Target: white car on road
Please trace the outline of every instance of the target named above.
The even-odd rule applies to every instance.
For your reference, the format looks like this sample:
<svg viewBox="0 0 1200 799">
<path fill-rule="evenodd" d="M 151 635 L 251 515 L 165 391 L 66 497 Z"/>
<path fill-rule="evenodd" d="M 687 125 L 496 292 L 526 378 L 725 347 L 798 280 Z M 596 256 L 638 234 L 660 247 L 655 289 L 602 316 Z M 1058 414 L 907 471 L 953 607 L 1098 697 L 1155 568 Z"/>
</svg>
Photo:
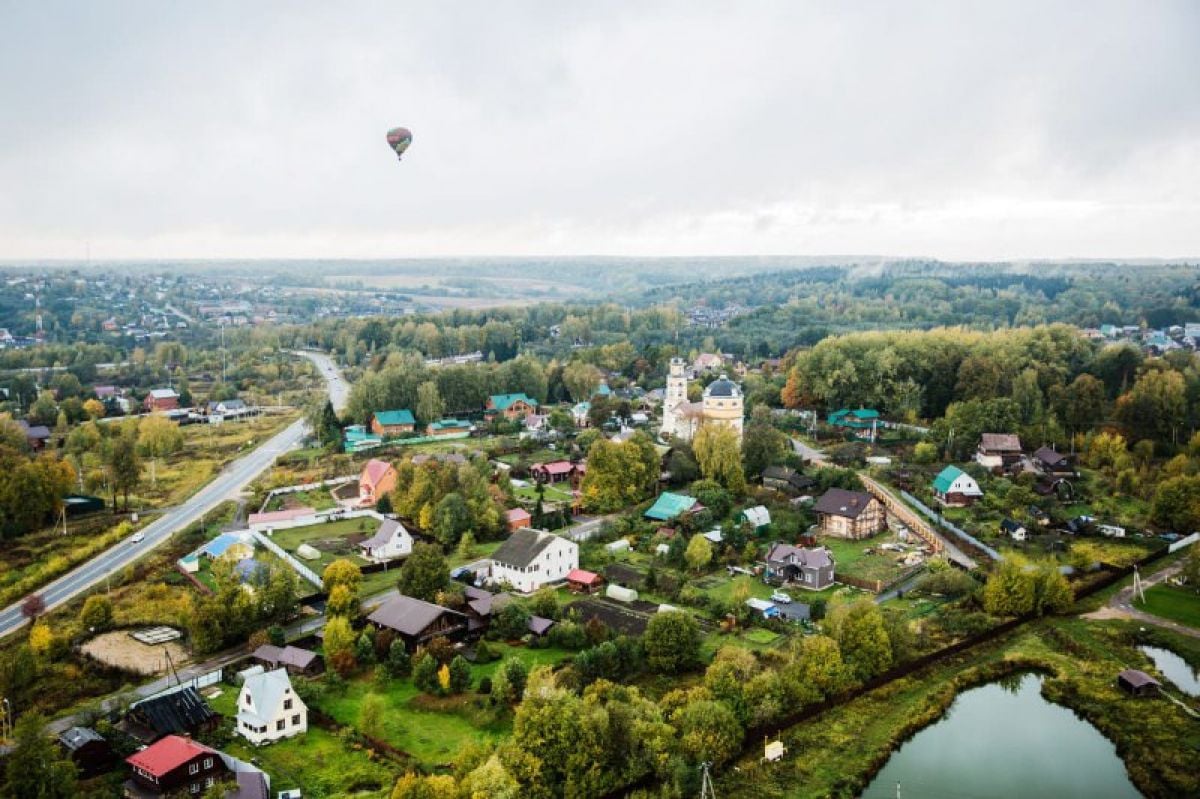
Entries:
<svg viewBox="0 0 1200 799">
<path fill-rule="evenodd" d="M 130 541 L 133 545 L 139 543 L 144 540 L 146 534 L 142 531 L 138 531 L 131 536 Z"/>
<path fill-rule="evenodd" d="M 771 595 L 771 600 L 776 603 L 783 604 L 789 604 L 793 599 L 786 593 L 777 589 Z"/>
</svg>

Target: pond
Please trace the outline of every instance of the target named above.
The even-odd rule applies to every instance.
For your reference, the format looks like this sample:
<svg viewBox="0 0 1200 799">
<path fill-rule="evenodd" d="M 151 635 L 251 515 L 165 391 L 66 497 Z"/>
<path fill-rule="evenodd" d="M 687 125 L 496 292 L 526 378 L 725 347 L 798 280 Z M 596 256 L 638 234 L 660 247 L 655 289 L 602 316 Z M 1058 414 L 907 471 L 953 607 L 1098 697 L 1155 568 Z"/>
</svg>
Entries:
<svg viewBox="0 0 1200 799">
<path fill-rule="evenodd" d="M 1068 709 L 1049 702 L 1040 695 L 1041 676 L 1024 674 L 963 692 L 943 719 L 920 732 L 896 751 L 862 795 L 863 799 L 890 799 L 897 796 L 897 782 L 902 797 L 969 797 L 973 799 L 1009 799 L 1013 797 L 1068 799 L 1121 799 L 1141 796 L 1128 778 L 1114 745 Z"/>
<path fill-rule="evenodd" d="M 1180 656 L 1173 651 L 1163 648 L 1144 645 L 1138 648 L 1151 659 L 1159 671 L 1179 690 L 1190 696 L 1200 696 L 1200 679 L 1197 672 Z"/>
</svg>

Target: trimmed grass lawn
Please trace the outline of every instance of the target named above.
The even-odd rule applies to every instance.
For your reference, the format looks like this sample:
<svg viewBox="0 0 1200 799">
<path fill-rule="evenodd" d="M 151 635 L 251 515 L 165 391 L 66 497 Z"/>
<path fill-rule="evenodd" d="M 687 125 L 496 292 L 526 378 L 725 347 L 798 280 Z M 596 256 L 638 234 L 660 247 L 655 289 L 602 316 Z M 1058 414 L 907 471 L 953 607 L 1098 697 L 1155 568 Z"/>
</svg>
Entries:
<svg viewBox="0 0 1200 799">
<path fill-rule="evenodd" d="M 310 723 L 308 731 L 303 735 L 262 747 L 255 747 L 235 734 L 223 751 L 247 761 L 253 760 L 272 778 L 272 792 L 291 789 L 302 789 L 306 797 L 333 797 L 350 795 L 383 799 L 389 796 L 393 785 L 401 770 L 393 763 L 377 757 L 357 745 L 344 742 L 334 734 Z M 223 694 L 208 703 L 225 718 L 223 723 L 231 727 L 236 714 L 237 687 L 222 685 Z"/>
<path fill-rule="evenodd" d="M 1135 607 L 1151 614 L 1189 626 L 1200 629 L 1200 594 L 1173 585 L 1159 584 L 1147 589 L 1145 603 L 1135 602 Z"/>
<path fill-rule="evenodd" d="M 275 496 L 269 504 L 268 510 L 273 511 L 283 509 L 285 503 L 295 505 L 312 507 L 319 511 L 334 508 L 336 504 L 328 488 L 323 487 L 309 491 L 297 492 Z"/>
<path fill-rule="evenodd" d="M 497 540 L 478 543 L 473 547 L 470 553 L 464 556 L 460 554 L 456 551 L 449 554 L 446 559 L 448 567 L 452 569 L 471 563 L 482 558 L 489 557 L 504 541 Z"/>
<path fill-rule="evenodd" d="M 345 541 L 345 535 L 371 535 L 378 529 L 379 521 L 369 517 L 362 517 L 321 523 L 300 527 L 275 531 L 271 536 L 272 540 L 293 555 L 301 544 L 307 543 L 321 553 L 321 559 L 311 561 L 301 560 L 318 574 L 332 561 L 345 557 L 360 565 L 364 565 L 368 562 L 360 558 L 355 548 Z"/>
<path fill-rule="evenodd" d="M 565 482 L 557 484 L 546 484 L 543 499 L 547 502 L 571 502 L 573 498 L 569 488 L 570 484 Z M 514 497 L 532 502 L 537 502 L 537 490 L 535 486 L 532 485 L 514 489 Z"/>
</svg>

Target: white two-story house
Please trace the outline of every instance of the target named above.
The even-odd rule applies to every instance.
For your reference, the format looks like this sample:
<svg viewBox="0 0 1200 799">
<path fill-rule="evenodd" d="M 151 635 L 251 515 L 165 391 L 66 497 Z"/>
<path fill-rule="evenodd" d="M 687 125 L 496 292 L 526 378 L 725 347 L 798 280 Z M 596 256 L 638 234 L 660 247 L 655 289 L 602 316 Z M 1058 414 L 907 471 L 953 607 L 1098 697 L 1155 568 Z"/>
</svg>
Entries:
<svg viewBox="0 0 1200 799">
<path fill-rule="evenodd" d="M 307 729 L 307 707 L 294 691 L 285 668 L 278 669 L 250 676 L 245 680 L 239 695 L 236 731 L 253 744 L 259 745 L 305 733 Z"/>
<path fill-rule="evenodd" d="M 567 539 L 542 530 L 524 528 L 516 531 L 494 552 L 491 559 L 490 580 L 497 584 L 507 583 L 518 592 L 530 593 L 547 584 L 562 581 L 571 570 L 578 568 L 579 558 L 578 544 Z"/>
</svg>

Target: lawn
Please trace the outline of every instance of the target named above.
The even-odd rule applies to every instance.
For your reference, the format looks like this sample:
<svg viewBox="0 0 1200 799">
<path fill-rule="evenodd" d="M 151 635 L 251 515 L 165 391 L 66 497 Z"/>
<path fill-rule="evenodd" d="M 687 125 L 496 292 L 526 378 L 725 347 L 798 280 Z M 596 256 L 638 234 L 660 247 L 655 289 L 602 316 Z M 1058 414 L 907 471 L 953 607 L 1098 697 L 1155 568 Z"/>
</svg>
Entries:
<svg viewBox="0 0 1200 799">
<path fill-rule="evenodd" d="M 835 577 L 847 576 L 863 580 L 880 580 L 886 585 L 898 579 L 912 569 L 901 564 L 903 553 L 880 549 L 880 545 L 886 543 L 901 543 L 898 537 L 892 534 L 883 534 L 871 538 L 856 541 L 830 537 L 823 537 L 819 543 L 832 551 L 835 562 Z"/>
<path fill-rule="evenodd" d="M 1158 584 L 1145 591 L 1146 602 L 1135 601 L 1135 607 L 1148 613 L 1192 627 L 1200 629 L 1200 594 L 1180 587 L 1166 584 Z"/>
<path fill-rule="evenodd" d="M 567 482 L 558 484 L 545 484 L 544 496 L 544 502 L 564 502 L 569 503 L 574 499 Z M 536 503 L 538 496 L 537 488 L 534 484 L 514 489 L 514 497 Z"/>
<path fill-rule="evenodd" d="M 385 703 L 379 738 L 408 754 L 428 768 L 452 762 L 458 751 L 468 742 L 482 743 L 497 740 L 509 731 L 510 721 L 497 720 L 483 698 L 472 691 L 458 696 L 441 698 L 424 695 L 408 679 L 394 680 L 384 690 L 378 691 L 371 677 L 363 677 L 349 683 L 343 694 L 325 696 L 320 708 L 344 725 L 357 725 L 361 703 L 368 694 L 378 693 Z M 494 670 L 495 664 L 487 664 Z"/>
<path fill-rule="evenodd" d="M 378 529 L 379 521 L 369 517 L 340 520 L 275 531 L 271 535 L 272 540 L 292 555 L 300 545 L 306 543 L 321 552 L 320 560 L 301 560 L 318 574 L 331 562 L 340 558 L 347 558 L 360 566 L 368 563 L 358 555 L 356 547 L 347 537 L 352 536 L 368 537 Z"/>
<path fill-rule="evenodd" d="M 334 733 L 311 723 L 305 735 L 257 748 L 235 734 L 223 750 L 246 761 L 252 760 L 271 777 L 273 793 L 290 789 L 302 789 L 305 796 L 319 798 L 352 795 L 382 799 L 388 797 L 395 780 L 400 774 L 399 768 L 356 744 L 345 742 Z M 222 685 L 222 695 L 209 700 L 210 705 L 225 718 L 224 724 L 231 726 L 236 714 L 237 687 Z"/>
</svg>

